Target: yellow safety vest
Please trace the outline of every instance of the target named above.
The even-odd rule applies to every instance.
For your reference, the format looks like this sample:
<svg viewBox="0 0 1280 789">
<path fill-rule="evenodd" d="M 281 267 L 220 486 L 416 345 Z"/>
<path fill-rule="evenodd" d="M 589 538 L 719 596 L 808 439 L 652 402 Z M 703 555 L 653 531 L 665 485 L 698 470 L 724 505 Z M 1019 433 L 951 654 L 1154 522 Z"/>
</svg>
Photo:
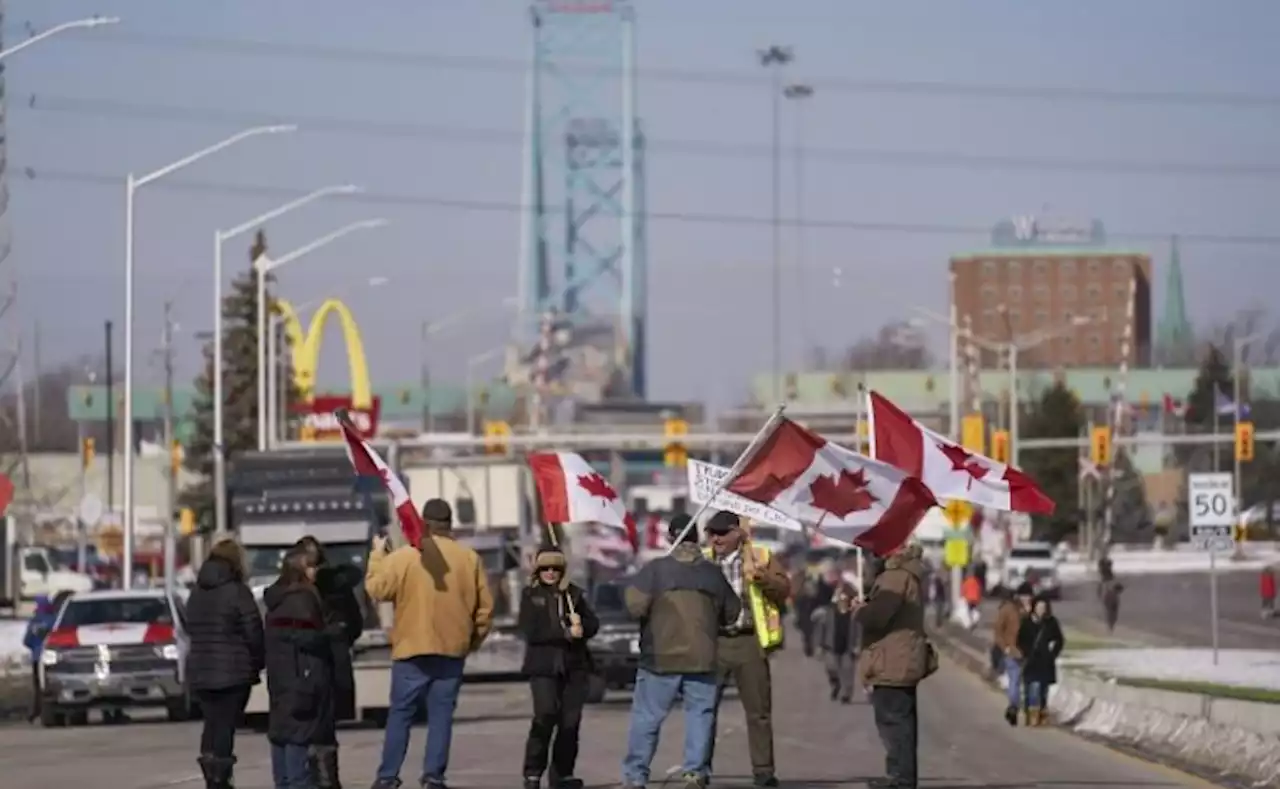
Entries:
<svg viewBox="0 0 1280 789">
<path fill-rule="evenodd" d="M 784 634 L 781 612 L 778 606 L 769 601 L 756 583 L 749 583 L 747 587 L 747 596 L 758 641 L 764 650 L 770 650 L 782 645 Z M 766 548 L 752 546 L 757 564 L 764 565 L 769 562 L 772 553 Z M 708 547 L 703 550 L 706 558 L 715 561 L 714 552 Z"/>
</svg>

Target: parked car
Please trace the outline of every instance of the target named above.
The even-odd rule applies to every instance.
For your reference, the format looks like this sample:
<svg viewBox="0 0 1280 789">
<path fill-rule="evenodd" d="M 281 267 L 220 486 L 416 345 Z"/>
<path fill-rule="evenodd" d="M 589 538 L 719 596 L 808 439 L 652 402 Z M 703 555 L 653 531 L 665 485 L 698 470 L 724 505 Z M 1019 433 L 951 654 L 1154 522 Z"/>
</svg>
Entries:
<svg viewBox="0 0 1280 789">
<path fill-rule="evenodd" d="M 1031 585 L 1036 594 L 1058 599 L 1062 595 L 1058 569 L 1060 561 L 1052 544 L 1045 542 L 1021 542 L 1013 544 L 1004 562 L 1003 571 L 1000 585 L 1007 589 L 1013 589 L 1025 582 Z"/>
<path fill-rule="evenodd" d="M 596 585 L 590 595 L 591 604 L 600 622 L 599 633 L 588 643 L 595 667 L 588 698 L 588 703 L 601 703 L 609 690 L 625 690 L 634 687 L 640 652 L 640 624 L 627 613 L 623 595 L 626 579 Z"/>
</svg>

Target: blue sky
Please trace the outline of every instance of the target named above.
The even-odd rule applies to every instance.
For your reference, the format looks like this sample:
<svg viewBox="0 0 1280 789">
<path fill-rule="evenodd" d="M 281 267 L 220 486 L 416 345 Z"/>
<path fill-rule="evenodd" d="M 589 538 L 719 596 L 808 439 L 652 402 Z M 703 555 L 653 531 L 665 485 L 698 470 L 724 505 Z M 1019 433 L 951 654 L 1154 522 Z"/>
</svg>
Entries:
<svg viewBox="0 0 1280 789">
<path fill-rule="evenodd" d="M 523 76 L 518 68 L 459 68 L 457 56 L 519 60 L 529 49 L 527 5 L 517 0 L 218 0 L 8 0 L 7 42 L 29 21 L 38 28 L 94 13 L 122 15 L 123 26 L 46 41 L 9 61 L 6 74 L 13 253 L 8 263 L 22 284 L 21 329 L 40 321 L 46 364 L 100 351 L 102 321 L 123 313 L 123 174 L 151 170 L 240 129 L 240 121 L 132 119 L 119 103 L 241 113 L 509 132 L 470 140 L 459 134 L 401 135 L 312 131 L 251 141 L 187 171 L 187 179 L 308 189 L 332 183 L 358 182 L 373 192 L 511 205 L 520 199 Z M 790 76 L 816 87 L 805 116 L 805 139 L 814 148 L 996 156 L 1280 166 L 1280 99 L 1267 106 L 985 98 L 870 93 L 851 89 L 841 81 L 927 81 L 1150 91 L 1280 94 L 1279 4 L 1262 0 L 1223 3 L 1153 0 L 1030 3 L 1014 0 L 873 3 L 842 0 L 647 0 L 639 5 L 639 67 L 763 76 L 753 50 L 776 41 L 796 48 Z M 912 223 L 984 228 L 1012 214 L 1052 207 L 1056 213 L 1102 219 L 1111 233 L 1275 235 L 1280 177 L 1000 169 L 813 156 L 807 165 L 806 213 L 814 223 Z M 419 321 L 494 302 L 516 292 L 519 219 L 517 212 L 337 200 L 307 209 L 270 228 L 272 246 L 281 253 L 352 220 L 385 216 L 392 226 L 332 247 L 282 272 L 282 295 L 301 303 L 343 291 L 362 328 L 375 380 L 416 380 Z M 769 225 L 656 220 L 649 225 L 651 382 L 653 396 L 738 400 L 751 373 L 769 366 Z M 917 234 L 832 226 L 805 230 L 806 266 L 794 266 L 794 233 L 787 234 L 787 359 L 798 363 L 806 340 L 840 348 L 920 304 L 943 310 L 948 255 L 985 244 L 985 234 Z M 767 217 L 770 165 L 764 155 L 714 155 L 675 143 L 694 141 L 768 149 L 769 106 L 767 86 L 641 78 L 638 101 L 650 140 L 648 210 Z M 190 377 L 199 357 L 193 334 L 211 326 L 211 233 L 273 207 L 280 198 L 157 188 L 144 190 L 137 205 L 138 351 L 141 360 L 158 343 L 163 300 L 173 298 L 182 326 L 180 375 Z M 1278 292 L 1280 245 L 1183 242 L 1191 317 L 1207 325 Z M 503 341 L 505 316 L 494 310 L 437 341 L 431 359 L 436 374 L 460 380 L 465 359 Z M 182 36 L 447 56 L 443 59 L 263 57 L 234 46 L 181 46 Z M 344 350 L 334 321 L 322 356 L 321 384 L 345 386 Z M 1156 256 L 1158 304 L 1167 242 L 1130 242 Z M 387 288 L 350 287 L 367 274 L 391 278 Z M 107 112 L 58 111 L 105 101 Z M 232 246 L 227 261 L 241 266 L 245 250 Z M 118 182 L 85 182 L 85 174 L 119 177 Z M 143 382 L 159 381 L 159 370 L 146 367 Z M 788 164 L 786 206 L 794 200 Z"/>
</svg>

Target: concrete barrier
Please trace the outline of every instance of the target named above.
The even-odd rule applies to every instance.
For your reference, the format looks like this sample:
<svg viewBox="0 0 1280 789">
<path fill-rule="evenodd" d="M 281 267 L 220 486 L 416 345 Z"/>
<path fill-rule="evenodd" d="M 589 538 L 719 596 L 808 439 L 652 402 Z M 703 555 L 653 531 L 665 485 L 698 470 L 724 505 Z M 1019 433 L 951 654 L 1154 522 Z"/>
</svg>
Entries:
<svg viewBox="0 0 1280 789">
<path fill-rule="evenodd" d="M 1081 672 L 1064 669 L 1050 696 L 1050 709 L 1053 719 L 1062 726 L 1080 734 L 1101 739 L 1211 775 L 1242 779 L 1260 786 L 1280 786 L 1280 705 L 1166 690 L 1129 686 Z M 984 677 L 988 674 L 987 656 L 961 637 L 944 630 L 930 633 L 940 649 L 958 664 Z"/>
</svg>

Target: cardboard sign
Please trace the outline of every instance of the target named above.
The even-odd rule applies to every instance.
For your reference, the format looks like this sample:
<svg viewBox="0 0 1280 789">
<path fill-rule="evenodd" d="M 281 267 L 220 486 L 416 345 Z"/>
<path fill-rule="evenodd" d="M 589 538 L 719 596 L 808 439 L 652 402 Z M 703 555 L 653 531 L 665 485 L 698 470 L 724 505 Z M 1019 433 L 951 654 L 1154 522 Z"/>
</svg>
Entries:
<svg viewBox="0 0 1280 789">
<path fill-rule="evenodd" d="M 710 507 L 734 513 L 759 523 L 795 531 L 802 531 L 801 523 L 772 508 L 730 492 L 722 491 L 711 500 L 717 488 L 729 473 L 729 468 L 689 458 L 687 465 L 689 496 L 693 504 L 701 505 L 710 501 Z"/>
</svg>

